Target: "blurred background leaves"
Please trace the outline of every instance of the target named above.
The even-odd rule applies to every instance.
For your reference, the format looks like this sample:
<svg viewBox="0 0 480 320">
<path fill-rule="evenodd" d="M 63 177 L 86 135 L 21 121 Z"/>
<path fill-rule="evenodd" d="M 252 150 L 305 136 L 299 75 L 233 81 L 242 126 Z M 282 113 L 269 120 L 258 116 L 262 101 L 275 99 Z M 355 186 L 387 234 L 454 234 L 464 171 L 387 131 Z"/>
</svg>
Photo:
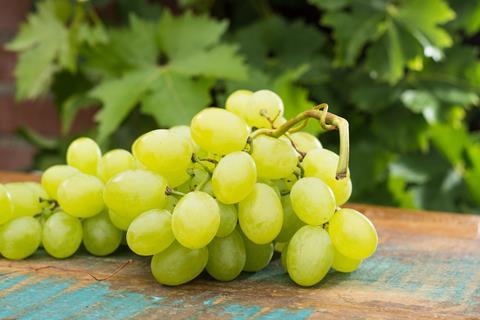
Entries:
<svg viewBox="0 0 480 320">
<path fill-rule="evenodd" d="M 273 89 L 283 98 L 288 118 L 320 102 L 328 102 L 332 111 L 348 119 L 351 127 L 351 169 L 354 187 L 353 201 L 418 208 L 480 213 L 480 61 L 479 56 L 480 2 L 456 0 L 393 0 L 225 1 L 203 0 L 155 1 L 103 0 L 80 2 L 65 0 L 36 1 L 36 7 L 7 48 L 20 54 L 15 71 L 17 100 L 35 99 L 43 95 L 53 95 L 62 121 L 62 137 L 51 141 L 26 128 L 20 133 L 39 148 L 36 169 L 61 160 L 66 143 L 73 138 L 69 130 L 77 111 L 86 108 L 97 108 L 96 127 L 85 133 L 97 138 L 105 149 L 119 146 L 127 148 L 135 136 L 149 129 L 188 123 L 193 114 L 210 105 L 223 105 L 227 95 L 235 89 Z M 337 136 L 332 133 L 319 136 L 324 146 L 337 150 Z M 318 133 L 318 126 L 310 123 L 308 130 Z"/>
</svg>

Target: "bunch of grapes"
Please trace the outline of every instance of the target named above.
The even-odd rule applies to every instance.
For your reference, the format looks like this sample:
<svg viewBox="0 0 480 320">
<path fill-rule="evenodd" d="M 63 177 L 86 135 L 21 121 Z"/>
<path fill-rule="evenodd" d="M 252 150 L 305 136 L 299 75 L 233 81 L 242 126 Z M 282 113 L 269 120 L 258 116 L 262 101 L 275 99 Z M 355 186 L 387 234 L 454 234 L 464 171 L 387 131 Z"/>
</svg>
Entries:
<svg viewBox="0 0 480 320">
<path fill-rule="evenodd" d="M 266 267 L 271 260 L 275 250 L 281 252 L 281 263 L 292 280 L 303 287 L 319 283 L 331 268 L 341 272 L 352 272 L 375 251 L 378 239 L 374 226 L 364 215 L 355 210 L 341 207 L 350 197 L 352 186 L 348 169 L 348 122 L 328 112 L 325 104 L 315 107 L 287 121 L 283 116 L 283 103 L 278 95 L 269 90 L 251 91 L 239 90 L 229 96 L 225 108 L 206 108 L 193 117 L 190 125 L 155 130 L 138 137 L 129 151 L 116 149 L 102 155 L 99 146 L 90 138 L 80 138 L 72 142 L 67 151 L 67 165 L 55 165 L 44 172 L 40 183 L 11 183 L 0 186 L 0 254 L 8 259 L 22 259 L 32 255 L 41 245 L 51 257 L 62 259 L 73 255 L 82 243 L 88 252 L 97 256 L 110 255 L 124 242 L 136 255 L 151 256 L 151 270 L 157 282 L 167 285 L 179 285 L 192 280 L 205 270 L 214 278 L 221 281 L 232 281 L 242 272 L 257 272 Z M 338 129 L 340 133 L 340 155 L 323 148 L 315 136 L 301 130 L 312 117 L 326 130 Z"/>
</svg>

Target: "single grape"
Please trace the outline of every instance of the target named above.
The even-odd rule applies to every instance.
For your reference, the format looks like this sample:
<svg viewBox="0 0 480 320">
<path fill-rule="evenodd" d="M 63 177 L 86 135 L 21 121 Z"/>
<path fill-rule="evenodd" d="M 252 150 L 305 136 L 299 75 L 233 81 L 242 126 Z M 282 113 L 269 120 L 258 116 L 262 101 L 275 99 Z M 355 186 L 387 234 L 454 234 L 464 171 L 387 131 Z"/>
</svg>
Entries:
<svg viewBox="0 0 480 320">
<path fill-rule="evenodd" d="M 73 141 L 68 147 L 66 156 L 67 164 L 71 166 L 76 168 L 84 173 L 92 175 L 96 175 L 97 171 L 98 164 L 101 158 L 101 151 L 99 147 L 95 141 L 89 138 L 82 137 Z"/>
<path fill-rule="evenodd" d="M 336 249 L 343 255 L 352 259 L 362 260 L 370 256 L 375 252 L 378 242 L 378 236 L 374 226 L 369 219 L 359 212 L 352 209 L 345 208 L 337 211 L 330 220 L 328 230 L 333 243 Z"/>
<path fill-rule="evenodd" d="M 362 260 L 349 258 L 343 255 L 337 250 L 335 248 L 334 258 L 332 266 L 333 269 L 340 272 L 349 273 L 354 271 L 359 267 L 362 262 Z"/>
<path fill-rule="evenodd" d="M 256 272 L 261 270 L 265 268 L 269 263 L 273 257 L 274 247 L 272 243 L 262 244 L 257 244 L 248 239 L 244 234 L 242 234 L 245 247 L 246 255 L 246 259 L 245 264 L 243 270 L 249 272 Z"/>
<path fill-rule="evenodd" d="M 218 204 L 211 196 L 204 192 L 198 191 L 187 193 L 177 204 L 172 215 L 172 227 L 176 240 L 183 246 L 192 249 L 196 249 L 204 247 L 211 241 L 217 232 L 220 224 L 220 212 Z"/>
<path fill-rule="evenodd" d="M 253 242 L 259 244 L 264 244 L 272 242 L 278 235 L 281 229 L 283 222 L 283 216 L 281 202 L 276 192 L 270 186 L 261 183 L 257 183 L 253 191 L 243 200 L 239 204 L 239 208 L 238 217 L 240 226 L 244 234 Z"/>
<path fill-rule="evenodd" d="M 312 225 L 321 225 L 327 222 L 332 217 L 335 212 L 336 206 L 334 195 L 330 188 L 320 179 L 313 177 L 306 177 L 297 181 L 291 189 L 290 196 L 292 207 L 295 212 L 300 219 L 307 224 Z"/>
<path fill-rule="evenodd" d="M 103 212 L 95 216 L 84 220 L 83 223 L 83 243 L 87 251 L 93 255 L 100 256 L 105 256 L 114 252 L 120 245 L 124 236 L 122 231 L 114 226 L 106 212 Z"/>
<path fill-rule="evenodd" d="M 129 216 L 125 216 L 116 214 L 113 210 L 108 210 L 108 213 L 110 220 L 114 226 L 121 230 L 126 231 L 127 231 L 134 218 L 130 218 Z"/>
<path fill-rule="evenodd" d="M 224 155 L 236 151 L 240 151 L 245 147 L 249 133 L 249 129 L 243 119 L 232 113 L 226 110 L 218 108 L 207 108 L 195 115 L 191 123 L 191 133 L 194 140 L 200 147 L 208 152 Z"/>
<path fill-rule="evenodd" d="M 284 108 L 283 103 L 280 97 L 275 93 L 269 90 L 259 90 L 252 94 L 249 100 L 249 112 L 247 116 L 248 120 L 247 122 L 250 126 L 258 128 L 271 128 L 272 126 L 271 122 L 267 120 L 267 116 L 272 122 L 283 115 Z"/>
<path fill-rule="evenodd" d="M 279 139 L 264 135 L 260 135 L 253 140 L 253 147 L 252 158 L 254 159 L 256 166 L 258 175 L 260 178 L 271 179 L 278 179 L 285 178 L 292 174 L 297 166 L 298 160 L 296 152 L 290 143 Z"/>
<path fill-rule="evenodd" d="M 191 134 L 190 127 L 186 125 L 180 125 L 169 128 L 171 129 L 168 130 L 173 133 L 181 136 L 188 140 L 188 141 L 192 147 L 192 151 L 197 153 L 200 149 L 200 147 L 193 140 L 191 136 Z"/>
<path fill-rule="evenodd" d="M 52 199 L 57 199 L 57 191 L 59 186 L 62 182 L 75 175 L 80 173 L 80 171 L 73 167 L 66 165 L 54 165 L 46 170 L 42 175 L 41 184 L 48 194 Z"/>
<path fill-rule="evenodd" d="M 255 163 L 252 158 L 247 152 L 239 151 L 227 155 L 221 159 L 214 171 L 212 177 L 212 182 L 213 192 L 217 199 L 224 203 L 229 204 L 237 203 L 246 198 L 253 189 L 257 178 Z"/>
<path fill-rule="evenodd" d="M 105 203 L 109 209 L 114 211 L 116 215 L 123 217 L 127 221 L 132 220 L 140 214 L 151 209 L 159 209 L 164 207 L 166 200 L 166 182 L 163 177 L 147 170 L 135 169 L 137 170 L 127 170 L 117 175 L 113 178 L 105 185 L 104 196 Z"/>
<path fill-rule="evenodd" d="M 62 211 L 58 211 L 51 215 L 45 222 L 43 226 L 42 241 L 43 246 L 49 255 L 56 258 L 61 259 L 72 256 L 78 249 L 82 241 L 83 232 L 82 229 L 82 225 L 79 219 L 68 214 Z"/>
<path fill-rule="evenodd" d="M 104 187 L 102 182 L 97 177 L 85 174 L 77 174 L 62 182 L 58 188 L 57 194 L 60 207 L 67 213 L 78 218 L 84 218 L 91 217 L 99 213 L 104 209 L 103 192 Z"/>
<path fill-rule="evenodd" d="M 34 253 L 40 245 L 42 234 L 40 222 L 32 217 L 27 216 L 23 217 L 19 217 L 11 220 L 0 226 L 0 254 L 4 257 L 11 260 L 17 260 L 26 258 Z"/>
<path fill-rule="evenodd" d="M 289 194 L 281 197 L 281 201 L 283 209 L 283 221 L 282 228 L 275 240 L 281 242 L 285 242 L 290 240 L 290 239 L 295 233 L 298 229 L 305 225 L 298 217 L 294 211 L 292 206 Z"/>
<path fill-rule="evenodd" d="M 34 190 L 34 188 L 29 187 L 26 183 L 22 182 L 18 182 L 14 183 L 8 183 L 4 185 L 10 195 L 11 202 L 13 206 L 13 217 L 29 216 L 33 216 L 42 212 L 42 205 L 40 202 L 38 190 Z"/>
<path fill-rule="evenodd" d="M 125 150 L 121 149 L 115 149 L 105 153 L 99 162 L 98 169 L 98 177 L 105 183 L 110 179 L 116 175 L 127 170 L 134 169 L 136 168 L 136 164 L 135 159 L 131 153 Z"/>
<path fill-rule="evenodd" d="M 334 248 L 327 232 L 321 226 L 304 226 L 297 231 L 290 241 L 288 245 L 286 260 L 288 273 L 293 281 L 302 286 L 311 286 L 316 284 L 322 280 L 329 270 L 333 262 L 334 256 Z"/>
<path fill-rule="evenodd" d="M 168 180 L 167 175 L 171 178 L 178 173 L 186 170 L 191 163 L 192 152 L 192 146 L 186 138 L 180 135 L 165 129 L 158 129 L 147 133 L 139 137 L 134 143 L 132 147 L 133 155 L 149 169 L 162 175 Z"/>
<path fill-rule="evenodd" d="M 347 202 L 350 197 L 352 190 L 352 186 L 349 171 L 346 178 L 338 180 L 336 178 L 336 172 L 339 159 L 338 155 L 331 151 L 326 149 L 320 149 L 316 148 L 308 152 L 302 162 L 302 166 L 306 177 L 316 177 L 322 179 L 332 190 L 335 196 L 337 205 L 340 206 Z"/>
<path fill-rule="evenodd" d="M 250 107 L 250 99 L 253 93 L 252 91 L 248 90 L 237 90 L 228 96 L 225 106 L 226 110 L 234 113 L 246 121 L 248 121 L 248 114 L 251 112 Z"/>
<path fill-rule="evenodd" d="M 224 204 L 218 201 L 217 203 L 219 207 L 220 217 L 220 224 L 215 237 L 225 237 L 232 233 L 235 228 L 237 224 L 238 217 L 237 210 L 235 205 L 230 205 Z"/>
<path fill-rule="evenodd" d="M 184 247 L 176 241 L 175 241 L 166 249 L 152 257 L 151 264 L 151 270 L 153 275 L 158 282 L 165 285 L 174 286 L 186 283 L 194 279 L 202 272 L 206 265 L 208 260 L 208 250 L 206 247 L 198 249 L 189 249 Z"/>
<path fill-rule="evenodd" d="M 0 184 L 0 225 L 5 223 L 14 218 L 14 209 L 12 201 L 11 196 L 6 187 L 5 186 Z"/>
<path fill-rule="evenodd" d="M 246 260 L 246 255 L 245 246 L 242 237 L 238 231 L 234 230 L 231 234 L 223 238 L 215 237 L 208 246 L 208 251 L 209 255 L 206 267 L 207 272 L 214 278 L 221 281 L 230 281 L 236 278 L 241 272 L 244 267 Z"/>
<path fill-rule="evenodd" d="M 288 135 L 290 139 L 284 136 L 283 135 L 280 139 L 287 141 L 291 143 L 293 142 L 294 143 L 297 150 L 306 153 L 314 149 L 319 149 L 323 148 L 319 140 L 313 135 L 309 133 L 301 131 L 297 132 L 296 132 L 288 134 Z"/>
<path fill-rule="evenodd" d="M 175 239 L 171 225 L 172 215 L 166 210 L 153 209 L 143 213 L 132 221 L 128 229 L 127 234 L 127 242 L 130 249 L 135 253 L 139 255 L 148 256 L 156 254 L 164 250 L 171 245 Z"/>
</svg>

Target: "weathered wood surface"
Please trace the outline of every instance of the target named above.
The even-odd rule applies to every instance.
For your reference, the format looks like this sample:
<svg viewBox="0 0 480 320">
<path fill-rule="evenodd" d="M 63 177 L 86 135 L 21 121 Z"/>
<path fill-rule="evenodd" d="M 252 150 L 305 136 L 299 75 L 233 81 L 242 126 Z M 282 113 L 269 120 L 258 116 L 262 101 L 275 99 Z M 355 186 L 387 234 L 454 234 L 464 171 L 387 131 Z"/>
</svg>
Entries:
<svg viewBox="0 0 480 320">
<path fill-rule="evenodd" d="M 423 319 L 480 319 L 480 216 L 424 212 L 358 205 L 353 205 L 373 220 L 379 233 L 380 244 L 375 255 L 363 263 L 359 270 L 351 274 L 331 273 L 318 285 L 312 288 L 301 288 L 292 283 L 280 267 L 277 259 L 264 271 L 254 274 L 242 274 L 240 278 L 230 283 L 217 282 L 205 275 L 187 285 L 171 288 L 158 285 L 151 276 L 149 269 L 149 259 L 134 256 L 125 250 L 106 258 L 96 258 L 81 252 L 70 259 L 58 260 L 47 257 L 42 251 L 25 261 L 9 261 L 0 258 L 0 318 L 37 319 L 116 319 L 132 318 L 219 319 Z M 31 180 L 31 176 L 14 176 L 0 173 L 0 181 Z"/>
</svg>

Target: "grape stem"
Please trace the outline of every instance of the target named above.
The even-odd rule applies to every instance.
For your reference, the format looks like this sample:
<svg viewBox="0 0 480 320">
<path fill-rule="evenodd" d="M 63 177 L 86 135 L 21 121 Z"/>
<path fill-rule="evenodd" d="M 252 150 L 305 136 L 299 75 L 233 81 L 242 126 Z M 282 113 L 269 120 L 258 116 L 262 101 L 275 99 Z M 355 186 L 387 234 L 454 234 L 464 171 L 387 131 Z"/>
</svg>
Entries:
<svg viewBox="0 0 480 320">
<path fill-rule="evenodd" d="M 252 139 L 262 134 L 277 138 L 288 132 L 297 131 L 303 127 L 308 119 L 311 118 L 318 120 L 322 128 L 327 131 L 339 129 L 340 145 L 339 160 L 336 173 L 336 179 L 339 180 L 345 178 L 347 174 L 349 159 L 349 126 L 347 120 L 328 111 L 328 104 L 322 103 L 311 109 L 305 111 L 290 119 L 279 127 L 275 129 L 262 128 L 257 130 L 252 133 Z M 295 126 L 302 121 L 302 124 Z"/>
<path fill-rule="evenodd" d="M 165 191 L 165 194 L 168 195 L 172 195 L 183 196 L 181 197 L 185 196 L 185 193 L 178 191 L 175 190 L 169 187 L 167 187 Z"/>
</svg>

